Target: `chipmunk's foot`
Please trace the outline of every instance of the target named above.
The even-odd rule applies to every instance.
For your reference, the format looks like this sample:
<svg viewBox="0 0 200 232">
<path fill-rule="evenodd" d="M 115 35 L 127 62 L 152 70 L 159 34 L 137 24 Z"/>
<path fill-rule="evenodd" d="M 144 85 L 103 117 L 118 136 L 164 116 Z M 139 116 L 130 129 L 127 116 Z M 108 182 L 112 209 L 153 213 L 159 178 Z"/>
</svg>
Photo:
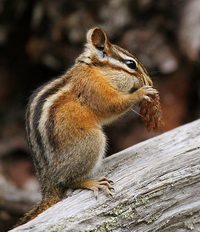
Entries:
<svg viewBox="0 0 200 232">
<path fill-rule="evenodd" d="M 112 194 L 111 190 L 114 190 L 113 186 L 112 188 L 113 182 L 107 178 L 104 177 L 96 180 L 91 179 L 82 181 L 82 182 L 75 187 L 79 188 L 88 189 L 93 191 L 95 198 L 97 198 L 99 194 L 99 190 L 103 190 L 104 194 L 108 196 L 112 196 Z"/>
</svg>

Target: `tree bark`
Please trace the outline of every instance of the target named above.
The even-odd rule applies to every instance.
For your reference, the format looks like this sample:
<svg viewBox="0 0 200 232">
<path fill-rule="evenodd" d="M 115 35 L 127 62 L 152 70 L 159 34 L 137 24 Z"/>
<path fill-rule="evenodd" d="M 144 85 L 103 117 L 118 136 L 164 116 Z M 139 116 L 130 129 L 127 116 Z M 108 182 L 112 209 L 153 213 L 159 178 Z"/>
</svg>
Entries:
<svg viewBox="0 0 200 232">
<path fill-rule="evenodd" d="M 75 190 L 73 194 L 41 214 L 36 218 L 26 224 L 12 230 L 12 232 L 37 232 L 46 231 L 51 232 L 56 231 L 69 232 L 82 231 L 132 231 L 137 232 L 160 231 L 164 232 L 171 231 L 200 231 L 200 129 L 200 120 L 198 120 L 143 142 L 136 145 L 105 159 L 104 161 L 102 174 L 113 180 L 115 191 L 112 198 L 104 196 L 101 192 L 97 200 L 93 196 L 92 192 L 84 190 Z"/>
</svg>

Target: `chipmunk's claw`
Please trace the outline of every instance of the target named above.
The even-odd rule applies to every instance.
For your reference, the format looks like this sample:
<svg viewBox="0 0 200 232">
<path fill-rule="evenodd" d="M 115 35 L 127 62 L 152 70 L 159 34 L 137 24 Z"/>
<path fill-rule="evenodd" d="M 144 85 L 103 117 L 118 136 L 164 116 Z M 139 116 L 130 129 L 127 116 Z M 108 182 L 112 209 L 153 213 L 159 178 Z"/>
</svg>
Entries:
<svg viewBox="0 0 200 232">
<path fill-rule="evenodd" d="M 112 188 L 113 181 L 109 180 L 108 178 L 102 177 L 102 178 L 95 180 L 86 180 L 79 184 L 81 185 L 77 186 L 78 187 L 87 189 L 92 190 L 96 199 L 97 199 L 99 194 L 99 190 L 101 190 L 103 191 L 105 195 L 110 196 L 112 196 L 112 192 L 110 192 L 114 190 L 113 186 Z"/>
</svg>

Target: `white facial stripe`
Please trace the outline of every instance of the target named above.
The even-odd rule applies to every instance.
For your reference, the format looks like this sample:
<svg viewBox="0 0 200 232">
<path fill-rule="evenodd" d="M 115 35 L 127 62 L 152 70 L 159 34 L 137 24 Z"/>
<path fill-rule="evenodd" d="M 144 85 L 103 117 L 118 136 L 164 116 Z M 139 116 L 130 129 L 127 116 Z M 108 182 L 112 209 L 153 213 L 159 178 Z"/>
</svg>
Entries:
<svg viewBox="0 0 200 232">
<path fill-rule="evenodd" d="M 133 57 L 128 56 L 120 51 L 117 51 L 118 55 L 121 57 L 123 58 L 121 59 L 128 60 L 132 60 L 137 63 L 135 59 L 133 59 Z"/>
<path fill-rule="evenodd" d="M 135 70 L 130 68 L 125 64 L 117 59 L 118 58 L 113 58 L 111 54 L 109 56 L 109 52 L 108 54 L 104 56 L 103 53 L 93 46 L 90 46 L 90 44 L 86 44 L 85 50 L 83 54 L 82 53 L 82 58 L 84 58 L 85 62 L 88 63 L 92 63 L 92 60 L 87 57 L 91 57 L 94 53 L 98 60 L 103 62 L 108 61 L 112 64 L 116 66 L 120 67 L 123 69 L 128 71 L 129 72 L 135 73 Z M 123 51 L 120 51 L 117 47 L 113 46 L 112 49 L 112 50 L 122 58 L 122 60 L 133 60 L 136 64 L 137 66 L 137 61 L 131 56 L 126 55 Z"/>
<path fill-rule="evenodd" d="M 121 66 L 119 67 L 124 68 L 124 64 L 118 60 L 115 59 L 111 57 L 108 58 L 108 59 L 110 62 L 111 63 L 117 66 Z"/>
<path fill-rule="evenodd" d="M 127 65 L 120 61 L 111 57 L 109 57 L 108 60 L 112 63 L 116 65 L 121 67 L 122 68 L 128 70 L 126 71 L 133 72 L 134 74 L 135 70 L 132 69 L 127 66 Z M 122 59 L 123 60 L 131 60 L 137 63 L 137 61 L 132 57 L 127 55 L 121 51 L 120 52 L 117 48 L 113 47 L 114 52 L 118 54 Z"/>
<path fill-rule="evenodd" d="M 127 70 L 129 72 L 135 73 L 136 71 L 135 70 L 130 68 L 125 64 L 122 62 L 121 62 L 118 60 L 111 57 L 108 57 L 108 61 L 112 64 L 122 68 L 123 69 Z"/>
</svg>

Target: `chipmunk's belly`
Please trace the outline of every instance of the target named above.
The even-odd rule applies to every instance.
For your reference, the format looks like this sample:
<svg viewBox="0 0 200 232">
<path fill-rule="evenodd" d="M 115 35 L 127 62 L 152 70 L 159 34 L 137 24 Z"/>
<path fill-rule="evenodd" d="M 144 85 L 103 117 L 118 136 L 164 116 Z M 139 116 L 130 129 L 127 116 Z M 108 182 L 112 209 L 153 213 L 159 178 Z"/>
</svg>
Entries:
<svg viewBox="0 0 200 232">
<path fill-rule="evenodd" d="M 106 138 L 100 128 L 99 129 L 95 128 L 97 129 L 92 129 L 84 133 L 79 137 L 74 137 L 73 142 L 69 137 L 63 138 L 63 142 L 66 141 L 57 151 L 53 156 L 51 162 L 50 169 L 52 169 L 51 173 L 54 173 L 52 177 L 53 179 L 57 180 L 62 183 L 65 183 L 66 186 L 73 184 L 74 181 L 77 182 L 81 180 L 93 177 L 96 174 L 100 167 L 105 153 L 106 142 Z M 54 168 L 55 164 L 58 168 Z"/>
</svg>

